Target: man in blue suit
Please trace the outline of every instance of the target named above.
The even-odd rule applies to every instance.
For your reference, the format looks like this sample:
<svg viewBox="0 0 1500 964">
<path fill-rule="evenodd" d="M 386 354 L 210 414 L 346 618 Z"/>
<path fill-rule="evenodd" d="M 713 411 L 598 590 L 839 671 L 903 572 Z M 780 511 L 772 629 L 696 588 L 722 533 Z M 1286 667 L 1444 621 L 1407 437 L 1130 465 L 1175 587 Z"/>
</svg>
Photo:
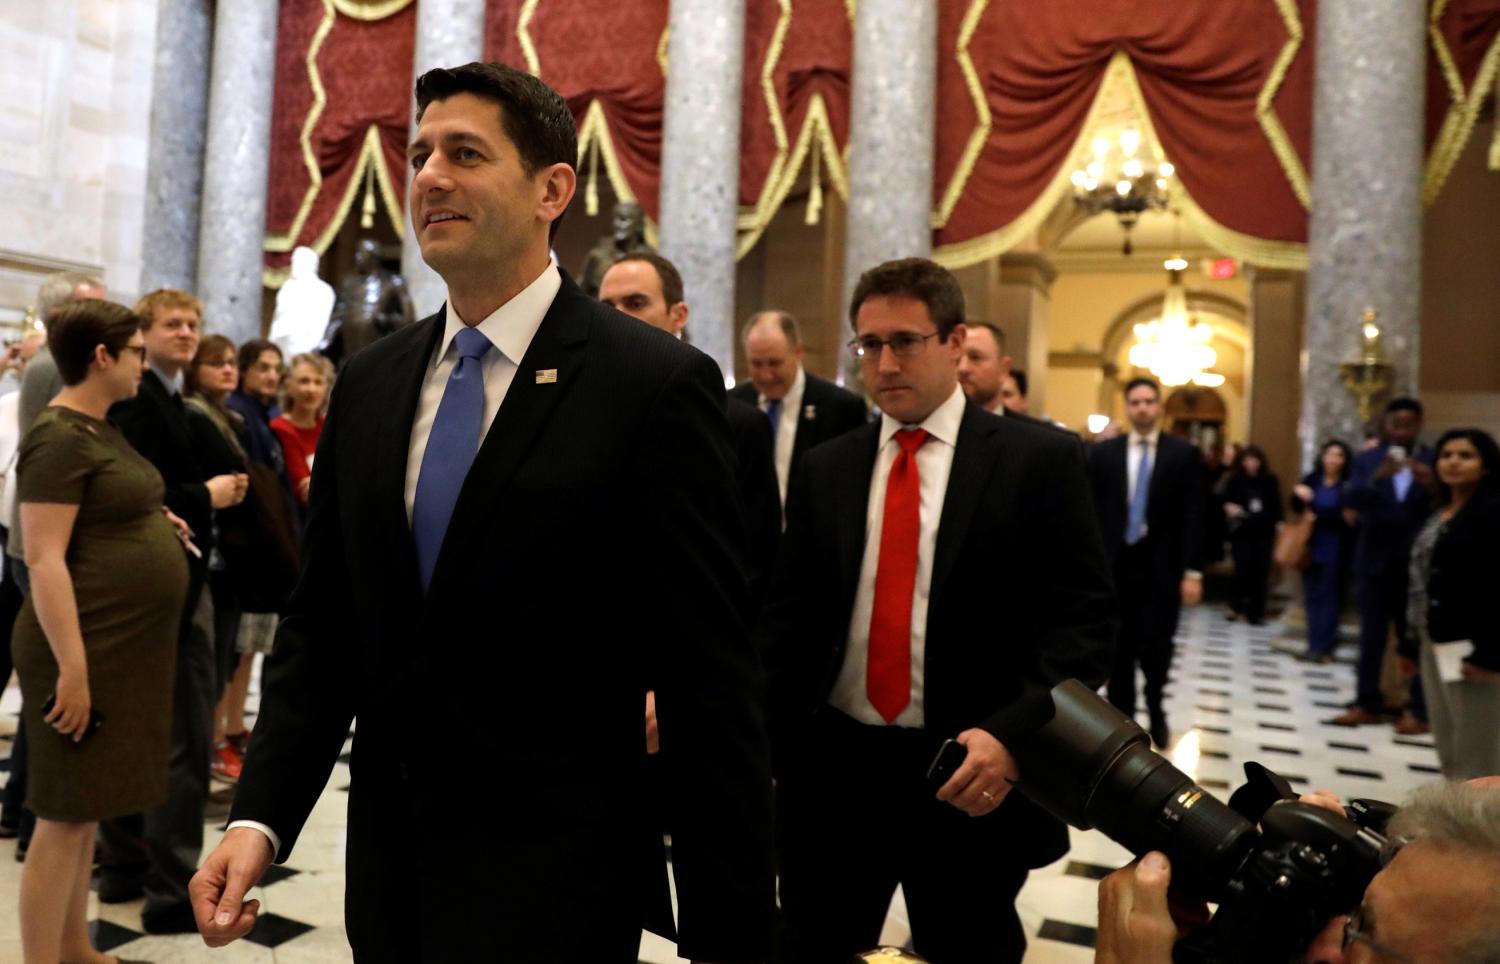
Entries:
<svg viewBox="0 0 1500 964">
<path fill-rule="evenodd" d="M 1432 450 L 1417 445 L 1423 418 L 1422 404 L 1413 398 L 1393 398 L 1383 413 L 1380 446 L 1357 455 L 1352 468 L 1347 504 L 1359 510 L 1360 522 L 1354 564 L 1357 605 L 1361 616 L 1357 698 L 1346 711 L 1328 722 L 1338 725 L 1353 726 L 1383 722 L 1387 718 L 1380 684 L 1389 631 L 1393 624 L 1399 637 L 1405 635 L 1408 559 L 1412 541 L 1430 513 L 1434 479 Z M 1411 716 L 1403 719 L 1398 728 L 1410 732 L 1426 732 L 1420 684 L 1414 683 Z"/>
</svg>

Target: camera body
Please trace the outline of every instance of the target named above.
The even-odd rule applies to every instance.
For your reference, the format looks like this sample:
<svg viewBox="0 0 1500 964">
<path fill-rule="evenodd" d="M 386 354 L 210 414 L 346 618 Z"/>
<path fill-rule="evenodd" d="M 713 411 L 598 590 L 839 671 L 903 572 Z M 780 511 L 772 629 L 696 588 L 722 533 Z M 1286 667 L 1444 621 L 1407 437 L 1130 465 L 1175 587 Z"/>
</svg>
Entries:
<svg viewBox="0 0 1500 964">
<path fill-rule="evenodd" d="M 1011 749 L 1021 775 L 1017 788 L 1051 814 L 1083 830 L 1096 827 L 1137 855 L 1153 850 L 1165 852 L 1173 868 L 1173 889 L 1220 905 L 1207 928 L 1179 942 L 1173 956 L 1180 961 L 1225 962 L 1270 962 L 1295 960 L 1331 917 L 1353 910 L 1380 866 L 1385 839 L 1380 832 L 1393 808 L 1373 801 L 1352 809 L 1364 823 L 1298 801 L 1287 782 L 1255 763 L 1246 764 L 1248 783 L 1225 805 L 1152 750 L 1146 732 L 1080 682 L 1070 679 L 1052 689 L 1053 716 Z"/>
</svg>

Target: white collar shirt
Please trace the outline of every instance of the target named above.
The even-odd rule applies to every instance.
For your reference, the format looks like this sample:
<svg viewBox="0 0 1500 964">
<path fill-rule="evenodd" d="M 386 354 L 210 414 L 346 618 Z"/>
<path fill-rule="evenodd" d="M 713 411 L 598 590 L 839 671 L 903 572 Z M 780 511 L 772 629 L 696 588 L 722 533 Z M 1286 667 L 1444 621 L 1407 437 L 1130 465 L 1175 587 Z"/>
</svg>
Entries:
<svg viewBox="0 0 1500 964">
<path fill-rule="evenodd" d="M 887 414 L 882 415 L 879 449 L 870 482 L 864 551 L 843 663 L 829 698 L 830 705 L 862 723 L 883 726 L 886 722 L 868 699 L 866 675 L 870 626 L 874 608 L 875 585 L 888 479 L 900 448 L 894 434 L 905 428 L 923 428 L 931 437 L 918 449 L 915 457 L 919 479 L 920 507 L 917 559 L 910 640 L 912 699 L 892 723 L 904 727 L 922 727 L 925 722 L 924 684 L 926 631 L 936 539 L 967 397 L 956 386 L 952 395 L 918 426 L 903 425 Z"/>
<path fill-rule="evenodd" d="M 774 459 L 781 502 L 784 508 L 787 495 L 790 467 L 806 383 L 805 369 L 799 362 L 797 372 L 792 383 L 782 400 L 778 423 L 776 427 Z M 772 400 L 758 393 L 758 407 L 764 412 L 768 411 Z"/>
<path fill-rule="evenodd" d="M 1126 456 L 1127 481 L 1126 496 L 1127 510 L 1137 486 L 1143 443 L 1150 453 L 1150 461 L 1153 477 L 1156 469 L 1158 444 L 1160 436 L 1160 429 L 1156 428 L 1143 435 L 1132 428 L 1128 434 L 1128 446 Z M 1142 536 L 1146 531 L 1143 525 Z"/>
<path fill-rule="evenodd" d="M 529 285 L 475 326 L 495 346 L 482 358 L 485 402 L 482 439 L 492 424 L 516 375 L 519 365 L 561 286 L 561 275 L 551 262 Z M 429 362 L 420 393 L 409 442 L 404 494 L 407 517 L 410 522 L 419 476 L 429 437 L 448 381 L 458 357 L 453 340 L 466 323 L 456 314 L 450 298 L 446 306 L 444 331 Z"/>
</svg>

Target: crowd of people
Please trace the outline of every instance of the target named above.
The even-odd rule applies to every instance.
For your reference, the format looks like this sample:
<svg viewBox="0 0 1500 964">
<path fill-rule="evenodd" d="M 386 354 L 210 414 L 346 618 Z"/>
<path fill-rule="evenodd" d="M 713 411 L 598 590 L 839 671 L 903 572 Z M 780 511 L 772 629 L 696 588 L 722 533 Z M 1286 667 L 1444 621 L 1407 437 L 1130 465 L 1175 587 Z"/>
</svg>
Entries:
<svg viewBox="0 0 1500 964">
<path fill-rule="evenodd" d="M 1245 448 L 1217 487 L 1193 444 L 1164 430 L 1162 387 L 1142 376 L 1124 386 L 1125 429 L 1093 443 L 1027 413 L 1025 374 L 1011 368 L 1000 328 L 968 318 L 955 276 L 921 257 L 872 265 L 851 295 L 849 350 L 870 401 L 806 371 L 799 322 L 779 309 L 754 313 L 739 334 L 751 377 L 726 396 L 718 366 L 688 345 L 693 319 L 676 267 L 649 251 L 620 258 L 590 298 L 548 259 L 549 240 L 575 189 L 576 132 L 565 102 L 534 77 L 497 64 L 428 72 L 418 81 L 410 212 L 426 260 L 448 285 L 444 310 L 331 366 L 326 358 L 202 334 L 203 305 L 187 291 L 153 291 L 127 310 L 86 277 L 57 276 L 42 289 L 47 344 L 26 365 L 8 427 L 17 443 L 5 584 L 24 714 L 1 826 L 30 835 L 20 899 L 27 961 L 107 961 L 90 946 L 85 911 L 97 838 L 101 901 L 144 899 L 148 933 L 199 932 L 216 947 L 248 934 L 260 908 L 244 898 L 273 861 L 286 861 L 358 715 L 349 800 L 347 934 L 360 961 L 478 960 L 500 946 L 525 961 L 634 961 L 641 925 L 677 936 L 681 955 L 700 961 L 840 961 L 875 944 L 893 891 L 903 887 L 917 951 L 936 963 L 1020 960 L 1026 941 L 1014 901 L 1029 872 L 1067 852 L 1067 828 L 1020 793 L 1013 747 L 1049 717 L 1052 686 L 1078 678 L 1133 718 L 1140 670 L 1150 736 L 1164 748 L 1171 740 L 1163 698 L 1181 606 L 1198 604 L 1218 514 L 1235 561 L 1234 613 L 1261 622 L 1284 503 L 1263 451 Z M 1498 574 L 1487 547 L 1500 525 L 1500 456 L 1484 432 L 1449 431 L 1431 454 L 1415 447 L 1421 409 L 1401 399 L 1387 413 L 1382 444 L 1354 458 L 1336 442 L 1292 494 L 1308 533 L 1309 659 L 1331 653 L 1349 545 L 1371 625 L 1361 638 L 1359 711 L 1376 718 L 1386 619 L 1401 626 L 1401 663 L 1418 662 L 1446 776 L 1500 774 L 1500 624 L 1484 601 Z M 498 689 L 513 730 L 496 750 L 507 783 L 481 833 L 450 815 L 470 785 L 473 748 L 494 726 Z M 255 654 L 268 654 L 255 733 L 243 722 Z M 205 817 L 228 816 L 226 835 L 199 867 Z M 1167 872 L 1153 861 L 1124 883 L 1152 892 Z M 679 915 L 674 923 L 661 830 L 670 831 Z"/>
</svg>

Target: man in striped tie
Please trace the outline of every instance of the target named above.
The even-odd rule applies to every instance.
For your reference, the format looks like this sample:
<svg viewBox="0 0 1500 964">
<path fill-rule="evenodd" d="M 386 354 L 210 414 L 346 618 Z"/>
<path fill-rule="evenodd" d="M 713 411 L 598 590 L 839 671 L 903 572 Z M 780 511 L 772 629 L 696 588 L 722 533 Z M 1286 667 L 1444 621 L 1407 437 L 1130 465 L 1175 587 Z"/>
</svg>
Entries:
<svg viewBox="0 0 1500 964">
<path fill-rule="evenodd" d="M 798 962 L 840 961 L 876 943 L 896 885 L 903 887 L 917 952 L 934 964 L 1019 961 L 1026 941 L 1012 904 L 1029 870 L 1059 858 L 1067 849 L 1066 828 L 1010 789 L 1021 774 L 1007 748 L 1050 716 L 1050 686 L 1071 676 L 1097 687 L 1109 671 L 1113 611 L 1107 570 L 1090 508 L 1082 453 L 1072 437 L 1038 424 L 994 416 L 966 399 L 956 379 L 965 334 L 963 293 L 951 273 L 925 259 L 908 259 L 875 266 L 860 279 L 852 299 L 853 351 L 882 417 L 809 452 L 789 495 L 782 565 L 770 590 L 758 631 L 771 675 L 771 718 L 782 832 L 781 898 Z M 963 746 L 965 759 L 950 776 L 930 780 L 929 767 L 947 739 Z"/>
</svg>

